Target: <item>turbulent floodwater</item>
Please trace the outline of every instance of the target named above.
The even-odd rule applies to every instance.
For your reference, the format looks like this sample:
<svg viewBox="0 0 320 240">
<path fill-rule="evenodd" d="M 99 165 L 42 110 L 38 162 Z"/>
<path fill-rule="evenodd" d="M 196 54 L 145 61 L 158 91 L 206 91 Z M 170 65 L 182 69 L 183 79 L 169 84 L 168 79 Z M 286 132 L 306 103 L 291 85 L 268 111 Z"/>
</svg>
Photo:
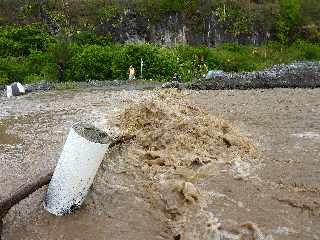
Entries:
<svg viewBox="0 0 320 240">
<path fill-rule="evenodd" d="M 275 90 L 225 91 L 216 91 L 186 92 L 186 99 L 196 105 L 204 107 L 212 114 L 228 120 L 240 129 L 241 133 L 253 141 L 261 153 L 261 167 L 247 179 L 239 179 L 221 169 L 200 185 L 208 191 L 211 200 L 205 209 L 218 218 L 223 229 L 230 231 L 237 231 L 237 226 L 249 221 L 258 224 L 265 233 L 272 234 L 275 239 L 320 239 L 320 230 L 320 90 L 292 89 L 273 89 Z M 145 91 L 82 90 L 37 93 L 11 99 L 0 98 L 0 198 L 4 198 L 30 178 L 54 168 L 70 126 L 77 122 L 88 122 L 105 127 L 105 116 L 124 107 L 130 99 L 138 99 L 152 93 Z M 133 182 L 140 179 L 139 173 L 126 173 L 125 162 L 119 159 L 119 167 L 104 163 L 102 167 L 106 174 L 113 173 L 98 180 L 89 196 L 85 207 L 74 215 L 63 218 L 58 218 L 51 216 L 42 210 L 41 202 L 45 189 L 40 190 L 12 209 L 5 219 L 4 239 L 173 239 L 165 214 L 147 201 L 144 195 L 137 192 Z M 108 191 L 102 188 L 108 185 Z M 236 171 L 238 166 L 232 166 Z"/>
</svg>

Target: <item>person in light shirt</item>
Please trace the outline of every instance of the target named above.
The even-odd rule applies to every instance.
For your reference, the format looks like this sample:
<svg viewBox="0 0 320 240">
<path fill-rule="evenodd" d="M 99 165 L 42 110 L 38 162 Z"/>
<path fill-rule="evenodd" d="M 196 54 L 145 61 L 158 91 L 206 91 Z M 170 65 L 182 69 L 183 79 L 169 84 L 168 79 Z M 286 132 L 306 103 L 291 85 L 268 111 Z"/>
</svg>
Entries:
<svg viewBox="0 0 320 240">
<path fill-rule="evenodd" d="M 129 80 L 135 80 L 135 70 L 133 66 L 131 64 L 128 71 L 129 76 Z"/>
</svg>

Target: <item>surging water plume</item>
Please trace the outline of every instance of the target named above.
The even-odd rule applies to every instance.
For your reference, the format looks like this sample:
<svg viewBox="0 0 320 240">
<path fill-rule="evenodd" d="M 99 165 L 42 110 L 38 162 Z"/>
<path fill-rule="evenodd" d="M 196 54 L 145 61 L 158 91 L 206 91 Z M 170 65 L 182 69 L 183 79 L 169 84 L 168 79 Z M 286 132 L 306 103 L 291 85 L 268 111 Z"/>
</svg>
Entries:
<svg viewBox="0 0 320 240">
<path fill-rule="evenodd" d="M 194 106 L 185 99 L 185 94 L 175 90 L 167 90 L 154 93 L 142 99 L 129 101 L 126 107 L 112 117 L 112 121 L 118 129 L 123 139 L 130 139 L 121 147 L 120 151 L 111 153 L 104 162 L 105 168 L 114 168 L 114 164 L 107 161 L 116 162 L 121 166 L 125 160 L 125 172 L 135 175 L 135 180 L 130 183 L 143 199 L 159 212 L 160 222 L 165 222 L 175 238 L 187 240 L 196 239 L 240 239 L 239 236 L 228 234 L 219 230 L 220 223 L 213 213 L 206 210 L 210 199 L 210 195 L 205 188 L 201 187 L 207 178 L 218 173 L 221 166 L 231 164 L 235 161 L 242 161 L 240 165 L 256 157 L 256 151 L 254 145 L 227 121 L 213 116 L 203 109 Z M 107 171 L 100 171 L 98 181 L 106 181 Z"/>
</svg>

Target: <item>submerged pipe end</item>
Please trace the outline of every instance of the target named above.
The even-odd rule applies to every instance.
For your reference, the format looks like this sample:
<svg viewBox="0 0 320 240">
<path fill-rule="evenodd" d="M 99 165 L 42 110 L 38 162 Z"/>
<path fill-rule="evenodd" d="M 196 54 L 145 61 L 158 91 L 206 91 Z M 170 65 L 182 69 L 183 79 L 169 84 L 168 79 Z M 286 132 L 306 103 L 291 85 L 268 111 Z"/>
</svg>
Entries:
<svg viewBox="0 0 320 240">
<path fill-rule="evenodd" d="M 72 127 L 77 134 L 91 142 L 102 144 L 110 144 L 110 143 L 112 139 L 108 134 L 100 129 L 96 128 L 95 126 L 88 124 L 76 124 Z"/>
</svg>

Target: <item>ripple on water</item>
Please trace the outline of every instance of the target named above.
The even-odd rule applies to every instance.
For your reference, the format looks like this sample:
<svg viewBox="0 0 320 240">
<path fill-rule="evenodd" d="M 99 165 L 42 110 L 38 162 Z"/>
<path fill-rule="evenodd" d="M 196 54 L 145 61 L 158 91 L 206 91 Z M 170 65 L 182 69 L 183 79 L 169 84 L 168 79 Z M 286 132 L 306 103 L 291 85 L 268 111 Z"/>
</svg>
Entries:
<svg viewBox="0 0 320 240">
<path fill-rule="evenodd" d="M 308 139 L 316 140 L 320 140 L 320 133 L 312 132 L 302 132 L 304 133 L 293 134 L 293 136 L 295 136 L 299 138 Z"/>
</svg>

